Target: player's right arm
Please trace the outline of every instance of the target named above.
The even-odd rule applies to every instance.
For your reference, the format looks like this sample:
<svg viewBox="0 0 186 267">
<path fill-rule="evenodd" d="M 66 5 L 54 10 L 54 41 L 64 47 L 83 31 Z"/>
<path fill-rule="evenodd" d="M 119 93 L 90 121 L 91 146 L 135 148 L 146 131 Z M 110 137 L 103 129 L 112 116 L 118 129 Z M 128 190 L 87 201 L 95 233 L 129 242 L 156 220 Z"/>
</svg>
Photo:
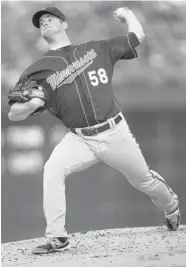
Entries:
<svg viewBox="0 0 186 267">
<path fill-rule="evenodd" d="M 14 121 L 19 121 L 27 119 L 32 113 L 40 107 L 44 105 L 44 101 L 41 99 L 37 98 L 33 98 L 31 101 L 23 103 L 16 103 L 10 104 L 11 106 L 8 115 L 9 120 Z"/>
</svg>

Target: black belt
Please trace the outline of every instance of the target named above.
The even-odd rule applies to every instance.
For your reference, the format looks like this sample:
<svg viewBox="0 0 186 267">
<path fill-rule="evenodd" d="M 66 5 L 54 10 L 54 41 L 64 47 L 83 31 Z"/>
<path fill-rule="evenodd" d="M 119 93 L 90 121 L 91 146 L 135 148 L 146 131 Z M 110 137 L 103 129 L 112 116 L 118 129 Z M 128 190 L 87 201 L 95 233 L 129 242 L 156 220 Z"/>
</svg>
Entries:
<svg viewBox="0 0 186 267">
<path fill-rule="evenodd" d="M 84 128 L 80 128 L 81 133 L 86 136 L 92 136 L 97 135 L 97 134 L 105 131 L 111 129 L 110 125 L 107 121 L 107 123 L 101 126 L 97 126 L 96 128 L 92 128 L 88 129 Z M 116 125 L 122 120 L 122 119 L 121 115 L 118 115 L 118 116 L 114 118 L 114 121 Z M 77 134 L 76 129 L 77 128 L 72 128 L 71 130 L 72 132 Z"/>
</svg>

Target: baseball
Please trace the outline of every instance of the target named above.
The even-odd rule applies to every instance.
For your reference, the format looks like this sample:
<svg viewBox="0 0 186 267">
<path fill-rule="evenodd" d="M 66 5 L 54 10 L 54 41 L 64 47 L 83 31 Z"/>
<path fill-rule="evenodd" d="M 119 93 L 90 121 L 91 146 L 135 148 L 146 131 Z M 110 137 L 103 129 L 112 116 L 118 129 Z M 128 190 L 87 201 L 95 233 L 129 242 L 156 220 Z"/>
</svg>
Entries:
<svg viewBox="0 0 186 267">
<path fill-rule="evenodd" d="M 130 10 L 126 7 L 122 7 L 124 8 L 118 8 L 115 12 L 114 10 L 114 15 L 116 19 L 122 21 L 120 22 L 125 22 L 129 15 L 133 14 L 131 10 Z"/>
</svg>

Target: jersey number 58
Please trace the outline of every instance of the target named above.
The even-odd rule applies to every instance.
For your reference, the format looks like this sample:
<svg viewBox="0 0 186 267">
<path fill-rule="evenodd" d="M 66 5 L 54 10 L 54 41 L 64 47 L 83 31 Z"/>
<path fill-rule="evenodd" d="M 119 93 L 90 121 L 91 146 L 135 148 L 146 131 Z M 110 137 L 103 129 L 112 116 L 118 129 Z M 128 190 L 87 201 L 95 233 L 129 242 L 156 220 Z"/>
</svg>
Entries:
<svg viewBox="0 0 186 267">
<path fill-rule="evenodd" d="M 106 72 L 105 69 L 101 68 L 97 70 L 97 73 L 96 70 L 91 71 L 87 72 L 89 77 L 90 83 L 94 86 L 98 86 L 100 82 L 104 84 L 106 84 L 108 81 L 108 77 Z"/>
</svg>

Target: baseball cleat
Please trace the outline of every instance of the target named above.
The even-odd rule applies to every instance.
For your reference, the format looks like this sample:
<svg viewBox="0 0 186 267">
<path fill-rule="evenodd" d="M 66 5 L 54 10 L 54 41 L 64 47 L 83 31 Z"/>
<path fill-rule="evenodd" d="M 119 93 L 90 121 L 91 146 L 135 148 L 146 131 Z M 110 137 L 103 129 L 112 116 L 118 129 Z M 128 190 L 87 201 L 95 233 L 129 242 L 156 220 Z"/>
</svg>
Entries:
<svg viewBox="0 0 186 267">
<path fill-rule="evenodd" d="M 46 243 L 33 249 L 32 252 L 34 254 L 45 254 L 55 252 L 61 252 L 70 249 L 70 246 L 68 237 L 63 237 L 59 238 L 57 237 L 53 237 L 55 238 L 50 238 Z"/>
<path fill-rule="evenodd" d="M 181 216 L 179 209 L 179 206 L 174 212 L 167 214 L 169 213 L 165 213 L 165 223 L 169 230 L 172 231 L 176 231 L 178 228 L 180 224 Z"/>
</svg>

